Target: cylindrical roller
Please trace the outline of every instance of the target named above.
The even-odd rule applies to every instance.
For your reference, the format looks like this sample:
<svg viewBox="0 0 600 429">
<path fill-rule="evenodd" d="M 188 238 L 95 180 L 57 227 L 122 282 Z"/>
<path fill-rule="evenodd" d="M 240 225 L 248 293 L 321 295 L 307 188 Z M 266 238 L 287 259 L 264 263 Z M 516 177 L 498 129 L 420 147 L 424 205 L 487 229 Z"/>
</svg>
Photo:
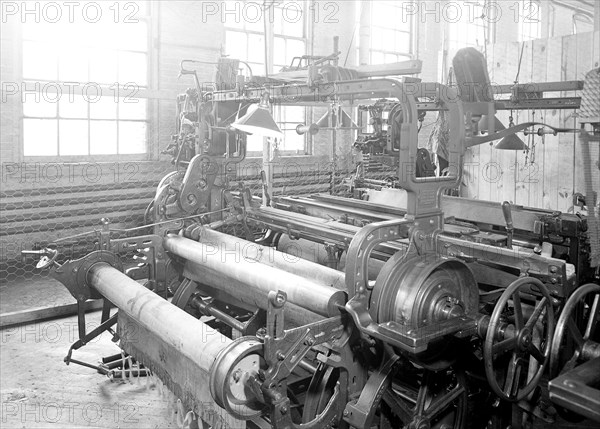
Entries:
<svg viewBox="0 0 600 429">
<path fill-rule="evenodd" d="M 305 239 L 290 239 L 288 235 L 284 234 L 279 240 L 277 247 L 278 251 L 291 255 L 286 257 L 288 258 L 297 256 L 308 261 L 315 263 L 329 271 L 339 274 L 339 282 L 344 282 L 344 276 L 343 272 L 345 268 L 347 251 L 344 251 L 338 261 L 337 255 L 329 255 L 324 245 Z M 376 259 L 370 258 L 368 263 L 370 280 L 375 280 L 385 262 Z M 337 270 L 324 266 L 332 263 L 337 263 Z M 346 290 L 345 283 L 338 286 L 342 290 Z"/>
<path fill-rule="evenodd" d="M 210 291 L 204 291 L 218 300 L 228 301 L 228 300 L 219 294 L 225 294 L 253 307 L 266 310 L 268 306 L 268 295 L 254 288 L 250 287 L 245 283 L 230 277 L 221 273 L 217 273 L 199 264 L 189 261 L 184 266 L 183 274 L 185 277 L 208 286 L 218 293 L 215 294 Z M 323 319 L 322 316 L 295 304 L 287 302 L 285 309 L 285 321 L 295 326 L 302 326 Z"/>
<path fill-rule="evenodd" d="M 188 358 L 207 374 L 218 353 L 233 341 L 191 315 L 170 303 L 145 287 L 109 265 L 104 263 L 98 263 L 89 268 L 88 277 L 90 285 L 122 311 L 142 326 Z"/>
<path fill-rule="evenodd" d="M 245 259 L 238 248 L 231 251 L 219 246 L 213 246 L 196 242 L 180 236 L 170 235 L 164 240 L 164 246 L 166 250 L 187 260 L 225 276 L 243 283 L 251 290 L 253 296 L 266 298 L 269 292 L 281 290 L 286 293 L 289 302 L 310 310 L 323 316 L 331 316 L 339 314 L 339 306 L 345 305 L 346 296 L 343 291 L 316 283 L 307 279 L 311 277 L 311 272 L 307 272 L 305 277 L 301 276 L 267 265 Z M 224 291 L 234 296 L 240 296 L 239 288 L 223 282 Z M 202 272 L 196 274 L 202 276 Z"/>
<path fill-rule="evenodd" d="M 304 277 L 314 282 L 342 290 L 346 290 L 344 273 L 315 262 L 315 257 L 322 257 L 322 253 L 326 254 L 323 246 L 308 242 L 316 245 L 312 248 L 307 247 L 302 243 L 308 240 L 291 240 L 284 235 L 279 241 L 286 243 L 283 251 L 279 251 L 274 248 L 265 246 L 245 240 L 210 229 L 204 228 L 200 235 L 200 242 L 217 248 L 227 253 L 238 250 L 243 258 L 251 262 L 257 262 Z"/>
</svg>

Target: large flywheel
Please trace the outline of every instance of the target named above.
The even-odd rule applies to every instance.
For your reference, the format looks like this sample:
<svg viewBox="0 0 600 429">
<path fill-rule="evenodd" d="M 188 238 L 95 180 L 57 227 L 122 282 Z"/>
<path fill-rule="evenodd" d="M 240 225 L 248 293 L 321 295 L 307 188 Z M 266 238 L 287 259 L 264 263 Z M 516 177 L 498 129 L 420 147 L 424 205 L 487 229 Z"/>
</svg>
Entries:
<svg viewBox="0 0 600 429">
<path fill-rule="evenodd" d="M 477 283 L 471 270 L 461 261 L 454 259 L 439 259 L 432 261 L 423 256 L 404 260 L 398 252 L 385 264 L 378 276 L 372 292 L 369 309 L 372 319 L 381 324 L 392 322 L 398 324 L 406 331 L 418 332 L 419 329 L 435 326 L 441 323 L 452 324 L 452 320 L 456 320 L 457 330 L 464 319 L 476 313 L 479 299 Z M 449 345 L 445 338 L 431 340 L 426 352 L 413 357 L 430 369 L 439 369 L 449 366 L 452 362 L 452 355 L 446 353 Z"/>
<path fill-rule="evenodd" d="M 451 259 L 439 259 L 430 263 L 425 257 L 409 259 L 400 264 L 396 263 L 391 263 L 393 258 L 383 267 L 376 281 L 372 296 L 370 309 L 372 317 L 380 323 L 394 321 L 410 328 L 418 328 L 455 317 L 471 314 L 477 312 L 478 298 L 478 292 L 477 283 L 470 269 L 462 261 Z"/>
</svg>

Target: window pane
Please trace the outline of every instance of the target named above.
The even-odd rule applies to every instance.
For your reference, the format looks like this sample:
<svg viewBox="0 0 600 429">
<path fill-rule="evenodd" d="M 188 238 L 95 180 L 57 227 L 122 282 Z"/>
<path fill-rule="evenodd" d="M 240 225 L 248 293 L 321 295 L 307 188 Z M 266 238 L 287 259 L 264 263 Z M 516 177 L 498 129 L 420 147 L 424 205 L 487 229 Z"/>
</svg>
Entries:
<svg viewBox="0 0 600 429">
<path fill-rule="evenodd" d="M 36 79 L 53 81 L 57 79 L 57 55 L 53 46 L 49 44 L 45 44 L 29 42 L 23 42 L 23 77 L 26 79 Z"/>
<path fill-rule="evenodd" d="M 402 32 L 399 31 L 395 32 L 395 42 L 396 52 L 410 53 L 410 47 L 410 33 Z"/>
<path fill-rule="evenodd" d="M 243 2 L 239 1 L 230 1 L 226 3 L 224 2 L 219 5 L 224 8 L 222 10 L 222 13 L 219 14 L 218 18 L 223 21 L 223 23 L 226 27 L 239 29 L 240 30 L 244 30 L 244 20 L 242 14 Z"/>
<path fill-rule="evenodd" d="M 118 58 L 118 51 L 98 49 L 90 50 L 90 65 L 89 70 L 90 82 L 106 84 L 111 84 L 117 82 Z"/>
<path fill-rule="evenodd" d="M 264 63 L 265 58 L 264 49 L 265 48 L 263 35 L 249 34 L 248 37 L 248 60 L 252 62 L 259 62 Z"/>
<path fill-rule="evenodd" d="M 263 138 L 262 136 L 254 135 L 248 135 L 247 138 L 247 151 L 250 152 L 261 152 L 262 154 L 263 146 Z"/>
<path fill-rule="evenodd" d="M 88 118 L 88 103 L 84 100 L 82 96 L 77 95 L 73 96 L 72 101 L 68 95 L 64 94 L 61 98 L 58 105 L 59 107 L 59 116 L 62 118 Z"/>
<path fill-rule="evenodd" d="M 90 121 L 90 154 L 95 155 L 117 154 L 117 121 Z"/>
<path fill-rule="evenodd" d="M 111 21 L 113 19 L 102 19 L 98 22 L 93 24 L 82 23 L 82 28 L 79 33 L 83 37 L 82 41 L 85 46 L 121 49 L 122 43 L 128 43 L 121 40 L 119 28 L 135 26 L 137 24 L 116 23 Z"/>
<path fill-rule="evenodd" d="M 381 48 L 385 46 L 384 43 L 384 31 L 382 28 L 378 27 L 372 27 L 371 30 L 371 47 L 374 48 Z"/>
<path fill-rule="evenodd" d="M 57 102 L 50 100 L 41 93 L 24 94 L 23 112 L 24 116 L 35 117 L 56 117 L 57 109 Z M 54 97 L 56 94 L 48 94 L 49 97 Z"/>
<path fill-rule="evenodd" d="M 397 55 L 395 54 L 389 54 L 389 53 L 385 55 L 385 63 L 387 64 L 397 62 Z"/>
<path fill-rule="evenodd" d="M 244 22 L 245 28 L 247 31 L 260 32 L 264 32 L 264 25 L 263 18 L 264 14 L 262 1 L 248 1 L 244 6 L 241 11 L 241 18 Z"/>
<path fill-rule="evenodd" d="M 119 82 L 122 86 L 130 82 L 140 86 L 147 86 L 147 67 L 146 54 L 126 52 L 121 52 L 119 55 Z"/>
<path fill-rule="evenodd" d="M 117 103 L 114 97 L 110 96 L 105 96 L 94 102 L 89 102 L 90 108 L 90 118 L 95 119 L 117 119 Z"/>
<path fill-rule="evenodd" d="M 89 79 L 88 76 L 88 64 L 87 53 L 84 48 L 75 50 L 70 48 L 65 52 L 61 52 L 59 59 L 59 68 L 58 79 L 67 82 L 78 82 L 87 83 Z"/>
<path fill-rule="evenodd" d="M 286 48 L 285 39 L 279 37 L 275 37 L 274 42 L 274 50 L 273 54 L 274 54 L 273 58 L 274 64 L 280 64 L 290 65 L 286 58 Z"/>
<path fill-rule="evenodd" d="M 147 118 L 147 99 L 131 98 L 119 98 L 119 119 L 139 119 L 143 120 Z"/>
<path fill-rule="evenodd" d="M 231 58 L 243 60 L 247 60 L 247 37 L 245 33 L 238 32 L 234 31 L 226 31 L 226 51 Z"/>
<path fill-rule="evenodd" d="M 35 19 L 25 19 L 22 25 L 22 35 L 24 40 L 30 40 L 45 41 L 46 43 L 55 42 L 57 33 L 54 29 L 56 28 L 56 25 L 51 23 L 44 20 L 38 20 L 41 22 L 35 22 Z"/>
<path fill-rule="evenodd" d="M 383 64 L 385 63 L 384 54 L 381 52 L 373 51 L 371 54 L 371 64 Z"/>
<path fill-rule="evenodd" d="M 57 155 L 57 120 L 31 119 L 24 118 L 23 123 L 23 128 L 24 134 L 23 138 L 24 144 L 24 156 L 53 156 Z"/>
<path fill-rule="evenodd" d="M 305 54 L 305 45 L 303 41 L 292 39 L 287 39 L 286 54 L 287 61 L 285 62 L 289 65 L 294 57 L 301 56 Z"/>
<path fill-rule="evenodd" d="M 298 1 L 292 1 L 290 2 L 285 2 L 281 8 L 276 8 L 274 15 L 275 24 L 274 29 L 275 34 L 297 37 L 304 37 L 304 17 L 302 5 L 302 2 Z"/>
<path fill-rule="evenodd" d="M 118 139 L 119 143 L 119 154 L 137 154 L 146 152 L 146 124 L 143 122 L 138 122 L 120 121 L 118 126 L 119 130 L 119 135 Z"/>
<path fill-rule="evenodd" d="M 137 23 L 123 23 L 118 25 L 117 30 L 120 42 L 117 48 L 125 50 L 147 51 L 147 27 L 144 21 L 139 20 Z"/>
<path fill-rule="evenodd" d="M 265 67 L 264 62 L 260 63 L 250 63 L 250 65 L 252 69 L 253 75 L 258 76 L 264 76 L 265 74 Z"/>
<path fill-rule="evenodd" d="M 282 108 L 283 112 L 283 118 L 285 122 L 304 123 L 306 118 L 305 115 L 305 107 L 299 106 L 285 106 Z"/>
<path fill-rule="evenodd" d="M 276 8 L 274 12 L 273 19 L 273 28 L 274 34 L 279 35 L 284 35 L 284 27 L 286 24 L 284 21 L 282 13 L 280 8 Z"/>
<path fill-rule="evenodd" d="M 60 146 L 59 155 L 88 155 L 88 120 L 61 120 L 59 124 L 59 144 Z"/>
<path fill-rule="evenodd" d="M 283 141 L 280 145 L 280 149 L 286 151 L 304 151 L 304 146 L 305 136 L 299 135 L 295 132 L 295 127 L 293 130 L 289 130 L 284 132 L 284 137 Z"/>
</svg>

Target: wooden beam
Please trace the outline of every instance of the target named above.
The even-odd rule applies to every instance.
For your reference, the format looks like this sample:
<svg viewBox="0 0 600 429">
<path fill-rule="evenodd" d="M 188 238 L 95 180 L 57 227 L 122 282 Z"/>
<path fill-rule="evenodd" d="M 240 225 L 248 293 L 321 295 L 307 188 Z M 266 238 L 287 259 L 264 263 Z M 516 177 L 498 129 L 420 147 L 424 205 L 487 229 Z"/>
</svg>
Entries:
<svg viewBox="0 0 600 429">
<path fill-rule="evenodd" d="M 75 315 L 77 314 L 77 303 L 73 303 L 71 304 L 67 304 L 49 307 L 36 308 L 0 314 L 0 328 L 2 329 L 13 326 L 18 325 L 37 322 L 44 320 L 58 318 Z M 86 312 L 94 311 L 102 309 L 103 300 L 92 300 L 85 303 Z"/>
</svg>

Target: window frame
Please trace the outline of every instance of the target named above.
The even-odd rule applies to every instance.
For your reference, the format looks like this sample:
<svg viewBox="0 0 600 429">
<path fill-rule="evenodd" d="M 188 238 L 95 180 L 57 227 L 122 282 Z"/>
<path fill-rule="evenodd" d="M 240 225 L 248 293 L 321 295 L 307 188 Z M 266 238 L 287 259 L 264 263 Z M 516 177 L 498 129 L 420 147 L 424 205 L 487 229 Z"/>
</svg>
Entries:
<svg viewBox="0 0 600 429">
<path fill-rule="evenodd" d="M 369 55 L 370 64 L 381 64 L 373 62 L 373 53 L 381 53 L 384 57 L 388 55 L 396 55 L 396 62 L 403 61 L 397 57 L 403 56 L 409 59 L 414 59 L 415 51 L 415 45 L 416 41 L 415 37 L 416 23 L 416 14 L 411 14 L 409 17 L 409 30 L 400 30 L 395 27 L 388 27 L 374 23 L 374 10 L 378 3 L 378 1 L 372 1 L 368 3 L 371 9 L 369 14 L 370 18 L 369 28 L 370 26 Z M 408 34 L 409 40 L 409 48 L 408 52 L 403 52 L 395 50 L 383 49 L 373 49 L 373 42 L 374 41 L 373 32 L 374 28 L 391 31 L 398 33 L 404 33 Z M 393 2 L 392 7 L 402 10 L 401 9 L 405 6 L 403 2 L 399 2 L 400 4 Z M 357 18 L 360 21 L 360 13 L 359 11 Z M 406 3 L 410 3 L 410 1 L 406 1 Z"/>
<path fill-rule="evenodd" d="M 454 22 L 447 22 L 446 30 L 447 32 L 447 47 L 449 52 L 455 52 L 460 49 L 467 47 L 473 47 L 477 49 L 485 48 L 486 43 L 494 43 L 495 26 L 495 22 L 478 17 L 472 17 L 470 10 L 467 14 L 463 9 L 462 16 L 467 18 Z M 465 25 L 476 29 L 476 34 L 483 29 L 483 37 L 484 39 L 482 44 L 478 44 L 476 37 L 475 39 L 475 43 L 464 42 L 455 37 L 454 31 L 459 26 L 465 26 Z M 470 3 L 482 8 L 482 14 L 490 0 L 482 0 L 480 1 L 471 1 Z M 470 37 L 466 36 L 468 40 Z M 460 45 L 459 43 L 464 43 Z"/>
<path fill-rule="evenodd" d="M 28 162 L 63 163 L 134 161 L 148 161 L 156 159 L 157 155 L 156 144 L 151 137 L 155 131 L 152 124 L 153 101 L 156 97 L 154 78 L 154 52 L 152 45 L 156 22 L 152 18 L 152 12 L 154 8 L 152 1 L 143 0 L 137 2 L 143 5 L 135 18 L 146 23 L 145 33 L 146 47 L 145 51 L 141 51 L 129 49 L 113 49 L 117 52 L 143 53 L 146 57 L 145 67 L 146 71 L 146 84 L 136 88 L 133 96 L 130 88 L 120 82 L 108 84 L 95 84 L 94 87 L 101 88 L 103 96 L 114 98 L 117 93 L 119 98 L 128 95 L 133 99 L 146 101 L 145 114 L 145 119 L 119 119 L 119 102 L 116 107 L 117 113 L 115 119 L 92 118 L 90 115 L 91 103 L 87 102 L 87 112 L 84 118 L 66 118 L 60 116 L 57 100 L 56 113 L 54 117 L 43 117 L 24 114 L 24 102 L 19 103 L 19 147 L 20 159 Z M 46 119 L 56 121 L 56 155 L 25 155 L 25 123 L 26 119 Z M 21 47 L 16 58 L 17 68 L 17 74 L 21 80 L 21 84 L 26 88 L 31 88 L 38 82 L 42 88 L 45 84 L 51 84 L 61 89 L 62 93 L 61 97 L 82 96 L 82 87 L 87 83 L 93 83 L 89 77 L 88 69 L 88 82 L 80 82 L 74 87 L 69 84 L 77 83 L 64 80 L 58 80 L 58 70 L 61 61 L 57 59 L 57 80 L 24 78 L 24 55 L 23 48 L 26 42 L 36 42 L 36 39 L 27 39 L 24 35 L 23 24 L 19 23 L 16 40 L 17 45 Z M 60 121 L 85 120 L 88 126 L 88 154 L 74 155 L 60 155 Z M 117 153 L 103 154 L 90 154 L 91 134 L 91 125 L 92 121 L 117 121 Z M 145 151 L 142 153 L 118 154 L 118 122 L 145 122 Z M 40 91 L 36 91 L 39 97 L 44 96 Z M 33 93 L 26 96 L 32 97 Z"/>
<path fill-rule="evenodd" d="M 307 17 L 308 5 L 306 0 L 297 0 L 293 3 L 301 3 L 303 8 L 302 19 L 303 36 L 285 35 L 275 33 L 275 21 L 277 18 L 277 11 L 272 12 L 274 17 L 273 22 L 268 22 L 269 29 L 266 33 L 246 28 L 245 22 L 242 28 L 231 26 L 224 22 L 225 40 L 227 40 L 227 32 L 237 32 L 247 35 L 258 35 L 267 38 L 273 51 L 275 44 L 275 39 L 280 38 L 285 40 L 287 51 L 287 40 L 295 40 L 303 42 L 307 53 L 309 44 L 308 37 L 310 33 L 310 21 Z M 312 156 L 312 146 L 310 137 L 307 132 L 304 136 L 304 142 L 303 149 L 290 150 L 278 149 L 278 154 L 285 157 L 304 156 Z M 283 109 L 287 106 L 280 104 L 274 104 L 272 107 L 272 114 L 277 124 L 281 127 L 286 124 L 295 124 L 295 122 L 278 122 L 278 109 Z M 305 110 L 304 115 L 304 124 L 308 123 L 310 117 L 312 119 L 312 108 L 308 106 L 304 106 Z M 275 69 L 282 66 L 274 63 L 274 56 L 268 60 L 272 62 L 271 69 L 267 71 L 269 75 L 280 72 Z M 258 157 L 262 156 L 262 147 L 261 150 L 247 150 L 247 157 Z M 252 66 L 260 63 L 248 61 L 249 44 L 246 38 L 246 58 L 239 59 L 245 61 Z M 282 9 L 281 5 L 269 5 L 278 9 Z M 241 2 L 246 1 L 255 3 L 257 1 L 247 0 L 236 0 Z M 227 45 L 225 42 L 224 50 L 227 54 Z M 266 70 L 270 65 L 265 65 Z M 285 135 L 286 130 L 282 130 Z"/>
<path fill-rule="evenodd" d="M 542 13 L 541 2 L 538 0 L 519 0 L 518 7 L 519 7 L 518 14 L 518 42 L 523 43 L 542 38 L 543 34 L 542 29 Z M 538 19 L 537 22 L 525 22 L 530 18 L 525 15 L 526 3 L 536 5 Z M 531 30 L 535 26 L 537 29 L 537 35 L 533 36 Z M 524 28 L 528 29 L 527 35 L 525 34 Z"/>
</svg>

